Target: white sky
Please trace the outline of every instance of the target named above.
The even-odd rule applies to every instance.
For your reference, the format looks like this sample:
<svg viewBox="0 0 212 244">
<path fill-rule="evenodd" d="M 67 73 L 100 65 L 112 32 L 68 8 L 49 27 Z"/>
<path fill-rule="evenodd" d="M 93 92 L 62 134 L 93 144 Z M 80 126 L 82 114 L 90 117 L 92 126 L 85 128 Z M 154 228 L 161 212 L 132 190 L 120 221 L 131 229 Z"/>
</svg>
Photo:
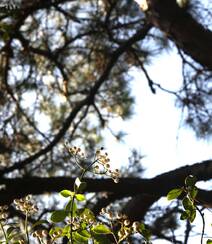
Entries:
<svg viewBox="0 0 212 244">
<path fill-rule="evenodd" d="M 175 98 L 171 95 L 158 90 L 156 95 L 152 94 L 149 88 L 146 80 L 142 72 L 133 71 L 135 79 L 132 82 L 132 94 L 136 97 L 135 113 L 131 120 L 125 121 L 118 119 L 112 121 L 110 127 L 115 131 L 122 130 L 127 133 L 123 143 L 119 143 L 109 132 L 105 133 L 106 142 L 105 146 L 109 154 L 115 168 L 127 163 L 130 155 L 130 150 L 135 148 L 146 156 L 142 161 L 146 169 L 144 177 L 152 177 L 158 174 L 189 164 L 193 164 L 208 159 L 212 158 L 212 141 L 198 140 L 195 136 L 194 132 L 190 129 L 182 126 L 181 115 L 181 110 L 175 107 Z M 148 68 L 149 76 L 157 83 L 159 83 L 166 88 L 172 90 L 179 88 L 181 79 L 181 62 L 179 57 L 173 52 L 167 53 L 160 56 L 160 60 L 156 59 Z M 211 233 L 212 229 L 210 225 L 212 222 L 212 213 L 208 211 L 205 213 L 207 233 Z M 195 244 L 200 242 L 200 236 L 189 239 L 189 243 Z M 197 232 L 201 231 L 202 225 L 199 216 L 195 222 L 198 226 Z M 154 244 L 165 243 L 167 241 L 154 241 Z M 212 185 L 207 183 L 207 190 L 212 189 Z M 181 229 L 181 234 L 184 235 L 184 229 Z"/>
<path fill-rule="evenodd" d="M 130 154 L 130 149 L 135 148 L 147 157 L 143 158 L 143 163 L 146 169 L 145 177 L 152 177 L 158 174 L 187 164 L 191 164 L 202 161 L 206 159 L 212 158 L 212 141 L 201 140 L 196 138 L 194 132 L 190 129 L 183 126 L 181 119 L 181 110 L 175 107 L 175 100 L 174 96 L 158 90 L 156 95 L 152 94 L 149 88 L 146 80 L 142 72 L 133 71 L 135 78 L 132 82 L 132 93 L 136 99 L 136 103 L 133 116 L 130 120 L 124 121 L 120 119 L 115 119 L 111 121 L 110 126 L 114 131 L 122 130 L 127 133 L 123 143 L 118 143 L 116 139 L 109 133 L 105 133 L 106 139 L 105 146 L 111 157 L 111 159 L 117 167 L 128 162 L 128 157 Z M 166 53 L 161 56 L 159 63 L 156 58 L 155 62 L 148 67 L 148 71 L 153 80 L 167 88 L 173 90 L 180 86 L 181 74 L 181 65 L 180 58 L 174 53 Z"/>
</svg>

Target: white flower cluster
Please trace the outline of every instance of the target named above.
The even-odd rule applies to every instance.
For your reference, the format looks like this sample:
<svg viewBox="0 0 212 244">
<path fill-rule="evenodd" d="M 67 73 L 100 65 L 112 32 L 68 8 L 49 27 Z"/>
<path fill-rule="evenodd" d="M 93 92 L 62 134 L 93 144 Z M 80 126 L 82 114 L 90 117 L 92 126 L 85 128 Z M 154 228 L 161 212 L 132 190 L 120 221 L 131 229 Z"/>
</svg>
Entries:
<svg viewBox="0 0 212 244">
<path fill-rule="evenodd" d="M 72 147 L 68 147 L 68 149 L 71 155 L 76 156 L 82 159 L 85 158 L 85 154 L 81 149 L 81 148 L 74 146 Z"/>
<path fill-rule="evenodd" d="M 118 183 L 119 181 L 120 175 L 120 171 L 117 169 L 113 170 L 111 167 L 110 162 L 110 158 L 108 157 L 108 153 L 105 152 L 104 154 L 103 149 L 102 147 L 101 149 L 96 151 L 96 162 L 95 169 L 97 174 L 100 169 L 100 168 L 98 164 L 102 165 L 104 169 L 106 175 L 112 178 L 115 183 Z"/>
<path fill-rule="evenodd" d="M 4 206 L 0 206 L 0 218 L 2 221 L 6 221 L 6 220 L 8 217 L 8 212 L 7 214 L 8 206 L 6 205 L 2 205 Z"/>
<path fill-rule="evenodd" d="M 131 223 L 131 222 L 125 214 L 117 213 L 115 211 L 115 213 L 111 211 L 106 208 L 102 208 L 100 214 L 103 215 L 109 219 L 109 220 L 113 222 L 117 222 L 119 223 L 121 227 L 118 233 L 119 240 L 123 240 L 128 236 L 131 234 L 135 233 L 140 232 L 140 228 L 141 224 L 139 222 L 135 221 Z"/>
<path fill-rule="evenodd" d="M 25 213 L 26 214 L 33 214 L 37 212 L 38 210 L 37 206 L 33 203 L 31 199 L 31 195 L 27 195 L 26 197 L 20 199 L 16 199 L 13 201 L 16 207 L 16 209 L 21 211 Z"/>
</svg>

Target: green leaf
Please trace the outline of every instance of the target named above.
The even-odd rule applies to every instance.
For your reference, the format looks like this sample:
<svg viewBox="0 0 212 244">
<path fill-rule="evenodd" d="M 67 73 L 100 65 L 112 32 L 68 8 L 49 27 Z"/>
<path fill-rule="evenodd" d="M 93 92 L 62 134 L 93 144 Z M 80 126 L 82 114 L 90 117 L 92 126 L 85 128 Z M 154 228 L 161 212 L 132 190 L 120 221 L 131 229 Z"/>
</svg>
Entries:
<svg viewBox="0 0 212 244">
<path fill-rule="evenodd" d="M 18 230 L 18 229 L 19 228 L 15 227 L 12 226 L 8 228 L 6 232 L 6 235 L 9 236 L 10 236 L 13 231 Z"/>
<path fill-rule="evenodd" d="M 67 238 L 70 238 L 71 226 L 70 225 L 66 225 L 63 229 L 63 236 L 67 236 Z"/>
<path fill-rule="evenodd" d="M 92 232 L 93 231 L 97 234 L 111 234 L 111 230 L 106 226 L 102 224 L 99 224 L 95 226 L 92 228 Z"/>
<path fill-rule="evenodd" d="M 65 207 L 65 211 L 70 212 L 71 211 L 72 199 L 70 200 L 69 201 L 66 205 Z"/>
<path fill-rule="evenodd" d="M 183 189 L 181 188 L 174 188 L 176 189 L 172 189 L 172 190 L 168 192 L 167 197 L 168 200 L 172 200 L 178 198 L 180 196 L 183 191 Z"/>
<path fill-rule="evenodd" d="M 63 232 L 63 228 L 59 227 L 54 227 L 50 229 L 49 234 L 51 236 L 55 233 L 61 233 L 61 234 L 57 236 L 60 237 L 61 237 Z"/>
<path fill-rule="evenodd" d="M 189 218 L 189 211 L 183 211 L 180 217 L 181 220 L 184 220 Z"/>
<path fill-rule="evenodd" d="M 80 216 L 85 217 L 83 218 L 89 221 L 90 220 L 94 221 L 95 220 L 95 216 L 93 212 L 89 209 L 88 208 L 84 208 L 84 209 L 80 215 Z"/>
<path fill-rule="evenodd" d="M 78 231 L 79 234 L 85 237 L 90 238 L 91 238 L 91 234 L 86 230 L 85 230 Z"/>
<path fill-rule="evenodd" d="M 188 187 L 194 187 L 197 181 L 196 177 L 192 175 L 190 175 L 186 177 L 185 181 L 185 185 Z"/>
<path fill-rule="evenodd" d="M 151 236 L 151 233 L 149 229 L 144 229 L 142 232 L 143 237 L 147 240 L 145 241 L 149 241 Z"/>
<path fill-rule="evenodd" d="M 94 240 L 94 244 L 111 244 L 111 240 L 109 240 L 109 238 L 105 235 L 99 235 L 94 233 L 92 236 L 92 237 Z"/>
<path fill-rule="evenodd" d="M 144 224 L 142 223 L 141 222 L 140 227 L 141 231 L 145 230 L 146 228 Z"/>
<path fill-rule="evenodd" d="M 80 244 L 81 243 L 86 243 L 87 244 L 89 239 L 88 237 L 82 235 L 78 232 L 74 232 L 73 235 L 74 240 L 78 243 Z"/>
<path fill-rule="evenodd" d="M 75 193 L 68 190 L 63 190 L 60 192 L 60 196 L 61 195 L 66 198 L 71 196 L 72 197 L 73 197 Z"/>
<path fill-rule="evenodd" d="M 212 244 L 212 239 L 208 239 L 206 244 Z"/>
<path fill-rule="evenodd" d="M 40 220 L 36 222 L 32 225 L 32 229 L 36 227 L 37 226 L 44 224 L 49 224 L 47 220 Z"/>
<path fill-rule="evenodd" d="M 10 241 L 10 240 L 15 239 L 19 239 L 20 237 L 20 233 L 16 233 L 14 234 L 9 234 L 11 235 L 7 237 L 7 240 Z M 13 241 L 12 243 L 14 244 Z M 5 243 L 4 241 L 3 243 Z M 7 242 L 9 243 L 11 242 Z M 20 242 L 19 241 L 19 243 L 20 243 Z"/>
<path fill-rule="evenodd" d="M 198 192 L 198 188 L 196 186 L 192 187 L 189 191 L 189 195 L 192 199 L 196 199 L 195 198 Z"/>
<path fill-rule="evenodd" d="M 86 199 L 84 195 L 82 194 L 76 194 L 76 196 L 75 196 L 78 201 L 85 201 Z"/>
<path fill-rule="evenodd" d="M 72 206 L 72 211 L 73 217 L 76 216 L 77 206 L 75 202 L 73 203 L 73 207 L 72 204 L 72 200 L 73 202 L 72 198 L 67 204 L 65 207 L 65 210 L 68 216 L 69 215 L 71 214 L 71 208 Z"/>
<path fill-rule="evenodd" d="M 139 227 L 139 231 L 142 232 L 146 229 L 146 226 L 142 223 L 140 223 Z"/>
<path fill-rule="evenodd" d="M 57 210 L 53 212 L 51 216 L 51 221 L 57 223 L 57 222 L 61 222 L 66 218 L 67 214 L 67 212 L 63 210 Z"/>
<path fill-rule="evenodd" d="M 81 191 L 85 190 L 86 186 L 87 188 L 87 183 L 85 182 L 81 182 L 81 184 L 78 190 L 78 192 L 83 192 Z"/>
<path fill-rule="evenodd" d="M 195 220 L 196 216 L 196 209 L 194 209 L 190 211 L 189 220 L 191 223 Z"/>
<path fill-rule="evenodd" d="M 2 38 L 3 36 L 3 39 L 5 42 L 9 40 L 10 37 L 9 36 L 8 32 L 4 32 Z"/>
<path fill-rule="evenodd" d="M 183 206 L 185 210 L 190 210 L 190 211 L 194 209 L 195 208 L 193 203 L 188 197 L 184 197 L 182 201 Z"/>
</svg>

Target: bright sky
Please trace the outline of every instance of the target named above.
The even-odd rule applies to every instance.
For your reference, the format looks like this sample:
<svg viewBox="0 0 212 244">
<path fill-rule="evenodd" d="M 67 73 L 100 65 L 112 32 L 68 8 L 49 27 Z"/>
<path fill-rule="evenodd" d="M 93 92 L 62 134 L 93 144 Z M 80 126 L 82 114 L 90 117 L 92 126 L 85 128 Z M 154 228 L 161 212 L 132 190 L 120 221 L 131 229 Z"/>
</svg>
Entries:
<svg viewBox="0 0 212 244">
<path fill-rule="evenodd" d="M 110 126 L 114 131 L 122 129 L 127 135 L 123 143 L 118 143 L 114 137 L 110 133 L 106 133 L 106 147 L 110 155 L 112 160 L 117 167 L 128 162 L 128 157 L 130 154 L 130 149 L 135 148 L 147 157 L 143 158 L 143 163 L 146 169 L 145 177 L 151 177 L 160 173 L 188 164 L 199 162 L 212 157 L 211 149 L 212 141 L 201 140 L 196 138 L 193 131 L 182 124 L 181 117 L 181 110 L 175 107 L 175 100 L 174 96 L 158 90 L 156 95 L 152 94 L 149 88 L 146 80 L 142 72 L 131 71 L 135 78 L 132 82 L 132 93 L 136 99 L 136 103 L 134 111 L 134 115 L 131 120 L 125 121 L 119 119 L 115 119 L 111 122 Z M 148 68 L 149 73 L 153 80 L 168 89 L 173 90 L 180 86 L 181 74 L 181 65 L 180 58 L 174 53 L 166 53 L 160 58 L 160 62 L 156 59 Z"/>
<path fill-rule="evenodd" d="M 130 150 L 135 148 L 146 156 L 142 161 L 145 168 L 145 177 L 152 177 L 158 174 L 189 164 L 193 164 L 208 159 L 212 158 L 212 141 L 198 140 L 195 136 L 194 132 L 188 128 L 184 127 L 181 120 L 181 110 L 175 107 L 175 98 L 171 95 L 158 90 L 156 95 L 152 94 L 149 88 L 146 80 L 142 72 L 132 71 L 135 78 L 132 82 L 132 93 L 136 98 L 135 113 L 131 120 L 127 121 L 123 121 L 120 119 L 113 120 L 110 127 L 115 131 L 122 130 L 127 133 L 124 143 L 118 143 L 110 133 L 105 133 L 106 141 L 105 146 L 115 167 L 120 167 L 120 165 L 126 164 L 130 155 Z M 181 62 L 179 57 L 174 52 L 162 54 L 159 63 L 157 58 L 148 68 L 149 74 L 155 83 L 159 83 L 164 87 L 171 90 L 179 88 L 181 79 Z M 206 211 L 206 223 L 207 233 L 211 233 L 211 222 L 212 212 Z M 200 236 L 189 239 L 189 243 L 195 244 L 200 242 Z M 195 222 L 198 226 L 197 232 L 200 233 L 202 226 L 199 216 Z M 154 241 L 154 244 L 165 243 L 167 241 Z M 212 184 L 207 184 L 207 190 L 212 189 Z M 184 234 L 184 229 L 180 229 L 181 234 Z"/>
</svg>

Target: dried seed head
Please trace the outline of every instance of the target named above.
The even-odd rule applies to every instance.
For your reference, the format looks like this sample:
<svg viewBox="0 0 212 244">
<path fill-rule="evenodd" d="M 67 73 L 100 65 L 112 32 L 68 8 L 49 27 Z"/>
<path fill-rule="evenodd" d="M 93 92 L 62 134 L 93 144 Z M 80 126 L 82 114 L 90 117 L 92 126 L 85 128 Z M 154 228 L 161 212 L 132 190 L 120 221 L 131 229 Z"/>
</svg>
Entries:
<svg viewBox="0 0 212 244">
<path fill-rule="evenodd" d="M 117 178 L 115 178 L 113 179 L 114 183 L 119 183 L 119 179 Z"/>
<path fill-rule="evenodd" d="M 129 229 L 124 229 L 125 235 L 127 235 L 131 234 L 131 230 Z"/>
<path fill-rule="evenodd" d="M 132 227 L 135 232 L 139 231 L 140 225 L 140 223 L 136 221 L 134 223 L 133 221 Z"/>
<path fill-rule="evenodd" d="M 25 198 L 26 201 L 30 201 L 32 197 L 31 195 L 27 195 Z"/>
<path fill-rule="evenodd" d="M 122 217 L 124 219 L 128 219 L 127 215 L 125 214 L 123 214 Z"/>
<path fill-rule="evenodd" d="M 110 164 L 106 164 L 105 166 L 108 170 L 110 168 Z"/>
<path fill-rule="evenodd" d="M 106 208 L 102 208 L 101 211 L 102 214 L 105 214 L 106 212 Z"/>
<path fill-rule="evenodd" d="M 127 218 L 125 221 L 124 219 L 124 224 L 125 226 L 129 226 L 130 224 L 130 222 Z"/>
<path fill-rule="evenodd" d="M 122 218 L 122 214 L 121 213 L 117 213 L 116 217 L 117 219 L 121 219 Z"/>
<path fill-rule="evenodd" d="M 108 211 L 108 214 L 109 218 L 113 218 L 113 213 L 110 211 Z"/>
<path fill-rule="evenodd" d="M 32 233 L 32 237 L 36 238 L 37 236 L 37 231 L 36 231 Z"/>
<path fill-rule="evenodd" d="M 124 236 L 124 232 L 122 228 L 118 233 L 118 237 L 121 238 Z"/>
</svg>

